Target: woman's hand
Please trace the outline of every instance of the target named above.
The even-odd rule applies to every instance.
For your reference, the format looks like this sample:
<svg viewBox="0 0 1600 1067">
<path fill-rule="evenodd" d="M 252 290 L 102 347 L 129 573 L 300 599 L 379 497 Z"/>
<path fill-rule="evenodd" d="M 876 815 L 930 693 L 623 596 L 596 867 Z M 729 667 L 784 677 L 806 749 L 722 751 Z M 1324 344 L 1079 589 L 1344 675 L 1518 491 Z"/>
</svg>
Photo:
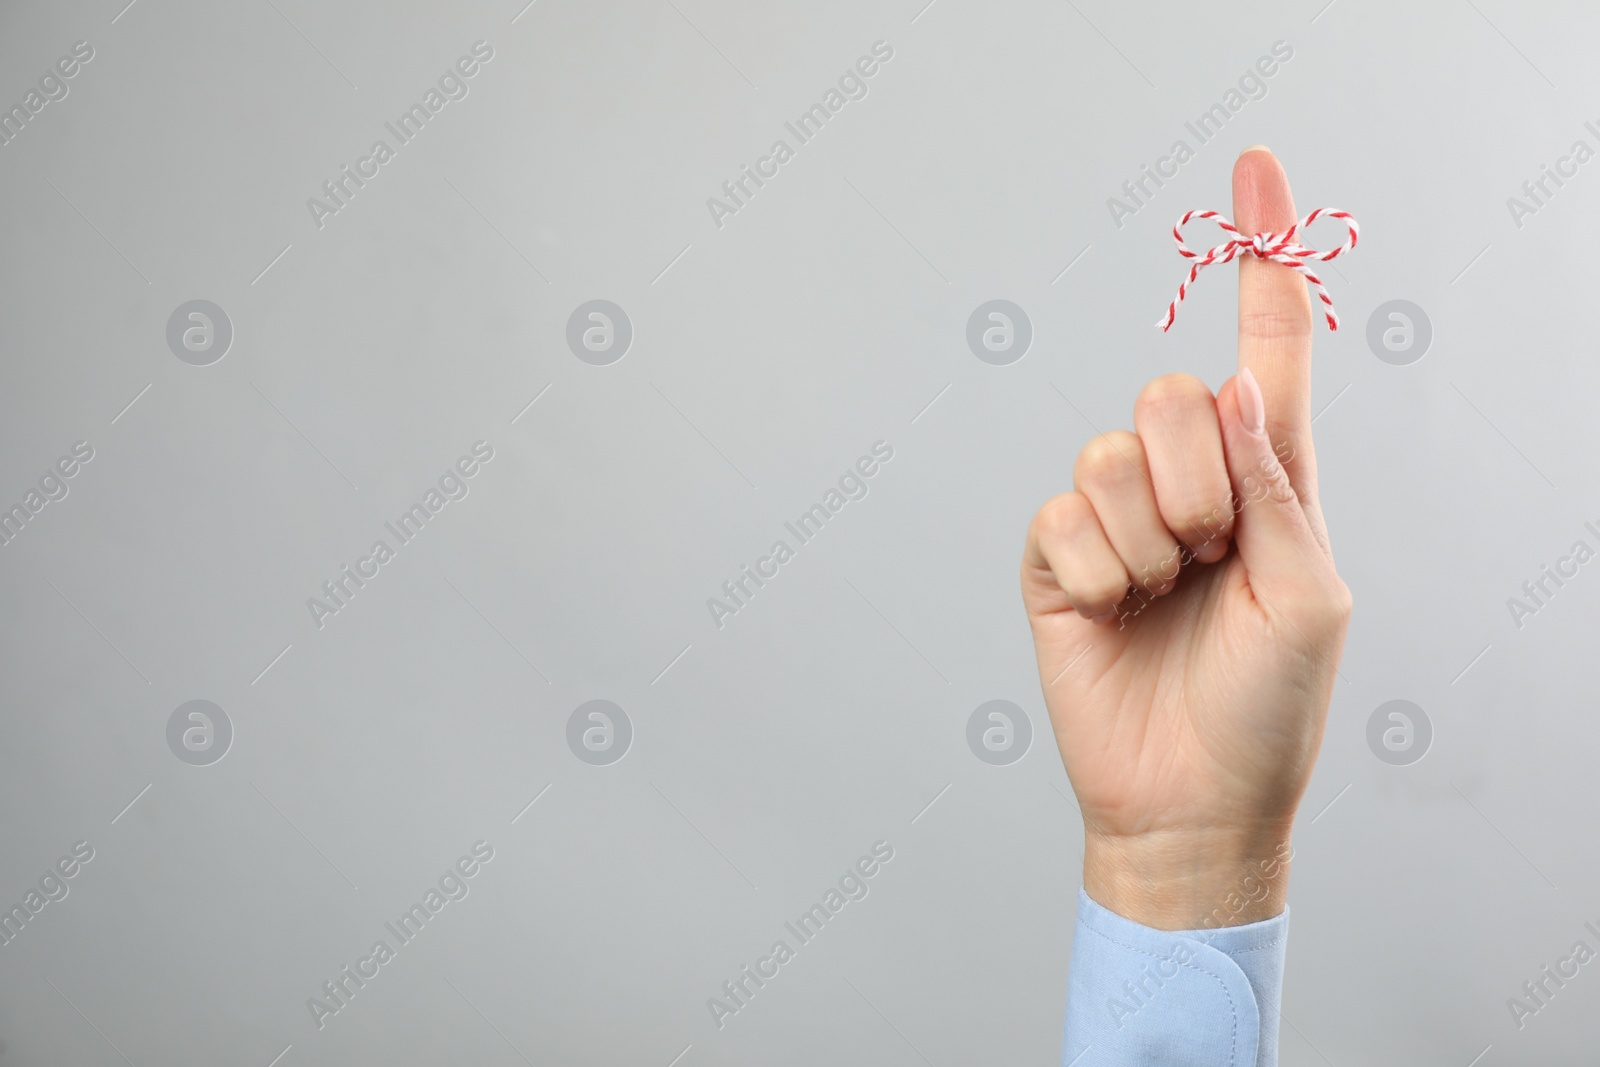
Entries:
<svg viewBox="0 0 1600 1067">
<path fill-rule="evenodd" d="M 1021 576 L 1047 707 L 1085 823 L 1085 888 L 1094 900 L 1128 918 L 1165 930 L 1243 924 L 1282 913 L 1285 857 L 1294 814 L 1318 752 L 1352 601 L 1335 568 L 1317 495 L 1309 409 L 1312 311 L 1304 279 L 1287 267 L 1247 256 L 1240 259 L 1239 373 L 1216 394 L 1192 376 L 1170 375 L 1147 384 L 1134 407 L 1135 433 L 1116 431 L 1096 437 L 1077 456 L 1074 489 L 1045 503 L 1029 526 Z M 1240 155 L 1233 172 L 1234 222 L 1243 234 L 1284 230 L 1297 219 L 1287 178 L 1271 153 L 1259 147 Z"/>
</svg>

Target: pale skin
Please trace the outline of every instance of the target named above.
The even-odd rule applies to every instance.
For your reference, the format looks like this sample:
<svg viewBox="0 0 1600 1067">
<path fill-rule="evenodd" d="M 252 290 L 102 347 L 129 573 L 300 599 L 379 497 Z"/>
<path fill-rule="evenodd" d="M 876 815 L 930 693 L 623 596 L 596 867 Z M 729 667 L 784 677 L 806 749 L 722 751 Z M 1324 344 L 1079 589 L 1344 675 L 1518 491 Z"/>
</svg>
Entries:
<svg viewBox="0 0 1600 1067">
<path fill-rule="evenodd" d="M 1030 523 L 1020 572 L 1050 721 L 1085 822 L 1084 886 L 1092 899 L 1126 917 L 1161 930 L 1240 925 L 1279 915 L 1285 907 L 1291 825 L 1317 757 L 1351 608 L 1351 595 L 1335 569 L 1318 496 L 1309 409 L 1313 308 L 1304 278 L 1282 265 L 1247 256 L 1239 260 L 1238 372 L 1217 393 L 1187 374 L 1150 381 L 1135 401 L 1133 431 L 1110 431 L 1086 443 L 1073 468 L 1073 490 L 1047 501 Z M 1242 234 L 1285 230 L 1297 217 L 1287 179 L 1275 156 L 1261 146 L 1242 153 L 1233 170 L 1233 220 Z"/>
</svg>

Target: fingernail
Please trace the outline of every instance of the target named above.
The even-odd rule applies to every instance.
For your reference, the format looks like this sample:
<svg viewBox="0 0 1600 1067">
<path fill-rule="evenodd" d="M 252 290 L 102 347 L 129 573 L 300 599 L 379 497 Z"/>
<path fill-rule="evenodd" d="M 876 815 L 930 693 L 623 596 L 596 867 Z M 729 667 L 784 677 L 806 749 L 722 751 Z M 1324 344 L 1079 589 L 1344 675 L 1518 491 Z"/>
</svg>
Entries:
<svg viewBox="0 0 1600 1067">
<path fill-rule="evenodd" d="M 1258 436 L 1264 432 L 1265 422 L 1264 401 L 1258 382 L 1249 368 L 1245 367 L 1240 370 L 1238 377 L 1237 399 L 1241 421 L 1245 429 Z"/>
<path fill-rule="evenodd" d="M 1261 151 L 1271 154 L 1271 150 L 1265 145 L 1261 144 L 1257 144 L 1246 148 L 1240 153 L 1241 156 L 1253 151 Z"/>
</svg>

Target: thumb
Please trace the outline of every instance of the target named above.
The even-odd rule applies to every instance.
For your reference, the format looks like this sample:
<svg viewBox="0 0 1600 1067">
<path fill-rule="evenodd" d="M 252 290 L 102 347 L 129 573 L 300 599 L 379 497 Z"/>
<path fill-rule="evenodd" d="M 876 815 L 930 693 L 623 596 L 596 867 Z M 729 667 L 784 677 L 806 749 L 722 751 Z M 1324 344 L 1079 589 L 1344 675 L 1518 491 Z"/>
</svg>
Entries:
<svg viewBox="0 0 1600 1067">
<path fill-rule="evenodd" d="M 1314 534 L 1299 497 L 1267 433 L 1268 418 L 1261 389 L 1249 367 L 1245 367 L 1219 391 L 1217 406 L 1236 514 L 1233 536 L 1252 588 L 1258 590 L 1269 604 L 1304 602 L 1324 586 L 1326 576 L 1334 574 L 1330 560 Z"/>
</svg>

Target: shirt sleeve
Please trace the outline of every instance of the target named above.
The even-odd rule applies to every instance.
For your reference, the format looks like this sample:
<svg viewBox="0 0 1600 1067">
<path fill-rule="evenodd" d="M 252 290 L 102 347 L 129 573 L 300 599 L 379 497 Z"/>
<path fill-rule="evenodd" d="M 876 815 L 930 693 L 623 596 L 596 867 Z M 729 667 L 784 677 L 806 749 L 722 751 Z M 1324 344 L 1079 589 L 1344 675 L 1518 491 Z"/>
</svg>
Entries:
<svg viewBox="0 0 1600 1067">
<path fill-rule="evenodd" d="M 1080 888 L 1068 986 L 1062 1067 L 1277 1067 L 1278 1022 L 1288 922 L 1288 909 L 1276 917 L 1247 925 L 1200 930 L 1160 931 L 1122 917 L 1095 902 Z"/>
</svg>

